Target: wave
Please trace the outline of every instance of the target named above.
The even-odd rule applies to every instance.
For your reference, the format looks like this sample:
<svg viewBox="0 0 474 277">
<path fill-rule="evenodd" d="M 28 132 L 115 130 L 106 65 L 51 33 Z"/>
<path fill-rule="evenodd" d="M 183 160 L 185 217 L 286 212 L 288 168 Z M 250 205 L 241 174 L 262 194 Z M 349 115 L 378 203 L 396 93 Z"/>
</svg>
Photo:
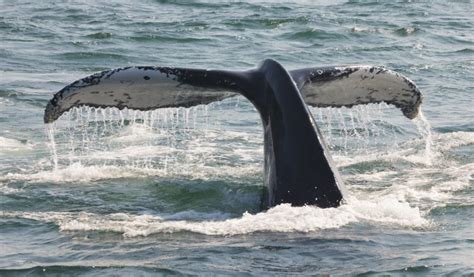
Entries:
<svg viewBox="0 0 474 277">
<path fill-rule="evenodd" d="M 151 267 L 129 261 L 111 262 L 111 264 L 97 266 L 96 262 L 81 261 L 79 262 L 64 262 L 53 265 L 41 266 L 37 266 L 26 268 L 8 268 L 0 269 L 0 275 L 5 276 L 27 276 L 50 275 L 55 275 L 59 276 L 68 275 L 124 275 L 124 272 L 130 272 L 130 275 L 180 275 L 185 273 L 172 269 L 162 268 L 155 266 Z"/>
<path fill-rule="evenodd" d="M 66 60 L 105 60 L 124 61 L 128 61 L 128 56 L 116 53 L 106 52 L 100 52 L 97 51 L 93 52 L 68 52 L 56 55 L 59 59 Z"/>
<path fill-rule="evenodd" d="M 420 29 L 416 27 L 403 27 L 401 28 L 397 29 L 393 32 L 397 35 L 402 36 L 409 36 L 415 34 L 420 31 Z"/>
<path fill-rule="evenodd" d="M 14 188 L 4 184 L 0 183 L 0 193 L 4 195 L 15 195 L 23 192 L 23 190 L 18 188 Z"/>
<path fill-rule="evenodd" d="M 108 32 L 95 32 L 97 33 L 92 33 L 88 35 L 86 35 L 87 38 L 98 39 L 107 39 L 112 37 L 112 33 Z"/>
<path fill-rule="evenodd" d="M 1 216 L 30 219 L 45 222 L 52 222 L 58 226 L 61 231 L 105 231 L 121 233 L 125 237 L 147 236 L 159 233 L 191 232 L 207 235 L 227 236 L 232 235 L 240 235 L 259 232 L 315 232 L 325 229 L 339 228 L 351 224 L 366 224 L 383 225 L 404 228 L 428 228 L 431 222 L 423 217 L 422 212 L 416 207 L 412 207 L 406 202 L 400 202 L 388 197 L 372 200 L 360 200 L 352 199 L 345 204 L 338 208 L 323 209 L 312 206 L 292 207 L 288 204 L 282 204 L 260 213 L 252 214 L 245 212 L 240 218 L 225 218 L 229 216 L 224 213 L 218 213 L 204 214 L 193 211 L 181 212 L 177 214 L 163 215 L 116 213 L 104 215 L 92 213 L 80 212 L 3 212 Z"/>
<path fill-rule="evenodd" d="M 330 32 L 319 29 L 313 28 L 312 28 L 304 30 L 295 32 L 295 31 L 290 32 L 282 35 L 285 38 L 291 40 L 307 41 L 308 40 L 316 40 L 320 39 L 323 40 L 327 39 L 328 40 L 332 39 L 335 40 L 340 39 L 344 39 L 345 36 L 343 34 L 339 34 L 334 32 Z"/>
<path fill-rule="evenodd" d="M 165 43 L 175 44 L 176 43 L 197 43 L 212 42 L 213 40 L 207 37 L 198 38 L 194 37 L 179 37 L 170 35 L 168 36 L 162 35 L 144 34 L 140 36 L 133 36 L 128 38 L 131 40 L 137 42 Z"/>
<path fill-rule="evenodd" d="M 11 138 L 0 137 L 0 153 L 7 153 L 25 150 L 29 150 L 33 149 L 34 145 L 25 140 L 9 139 Z"/>
<path fill-rule="evenodd" d="M 237 167 L 233 166 L 221 166 L 217 168 L 204 165 L 200 167 L 187 166 L 172 168 L 172 164 L 167 168 L 150 168 L 138 161 L 135 166 L 131 165 L 84 165 L 80 163 L 74 163 L 65 167 L 54 170 L 45 170 L 34 173 L 8 173 L 0 177 L 0 181 L 6 182 L 17 181 L 23 181 L 31 183 L 38 183 L 51 182 L 59 184 L 64 183 L 86 183 L 94 181 L 130 178 L 141 179 L 156 176 L 164 178 L 184 178 L 192 180 L 235 180 L 241 178 L 249 178 L 260 179 L 261 168 L 256 169 L 254 166 L 241 166 Z"/>
</svg>

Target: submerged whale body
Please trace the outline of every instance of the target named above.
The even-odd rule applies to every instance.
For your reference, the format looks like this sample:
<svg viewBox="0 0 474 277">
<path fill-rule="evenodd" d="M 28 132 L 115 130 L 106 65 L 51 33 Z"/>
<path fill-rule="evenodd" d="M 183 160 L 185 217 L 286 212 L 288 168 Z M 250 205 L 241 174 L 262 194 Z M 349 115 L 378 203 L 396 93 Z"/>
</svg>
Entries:
<svg viewBox="0 0 474 277">
<path fill-rule="evenodd" d="M 268 191 L 265 205 L 269 207 L 284 203 L 289 203 L 296 206 L 307 205 L 315 205 L 323 208 L 340 206 L 344 199 L 344 185 L 326 144 L 307 105 L 318 107 L 351 107 L 355 105 L 384 102 L 398 107 L 406 117 L 411 119 L 417 116 L 422 98 L 421 93 L 412 81 L 396 72 L 379 67 L 358 65 L 354 66 L 337 66 L 310 68 L 288 71 L 276 61 L 269 59 L 264 61 L 255 69 L 244 71 L 228 71 L 144 66 L 120 68 L 95 74 L 72 83 L 55 94 L 46 107 L 44 118 L 44 123 L 51 123 L 71 108 L 79 106 L 127 108 L 141 110 L 149 110 L 168 107 L 187 107 L 214 102 L 240 94 L 247 98 L 258 110 L 263 124 L 264 134 L 264 181 Z"/>
</svg>

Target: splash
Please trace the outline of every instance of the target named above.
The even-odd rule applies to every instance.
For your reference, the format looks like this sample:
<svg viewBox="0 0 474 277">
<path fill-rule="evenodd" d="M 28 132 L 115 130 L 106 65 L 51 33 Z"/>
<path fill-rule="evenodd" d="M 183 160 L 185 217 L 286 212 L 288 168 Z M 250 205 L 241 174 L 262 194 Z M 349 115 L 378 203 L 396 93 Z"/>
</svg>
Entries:
<svg viewBox="0 0 474 277">
<path fill-rule="evenodd" d="M 349 109 L 313 109 L 315 117 L 334 154 L 336 164 L 340 167 L 350 168 L 351 172 L 345 176 L 352 196 L 346 204 L 336 209 L 320 209 L 316 207 L 292 207 L 281 205 L 262 213 L 254 214 L 244 213 L 238 219 L 226 214 L 198 215 L 186 211 L 173 215 L 115 214 L 105 215 L 97 214 L 71 213 L 22 215 L 54 222 L 64 231 L 94 230 L 120 232 L 126 237 L 145 236 L 152 234 L 188 231 L 211 235 L 235 235 L 259 232 L 316 232 L 323 229 L 338 228 L 360 223 L 415 228 L 423 228 L 431 224 L 425 216 L 433 207 L 442 205 L 458 191 L 466 188 L 469 181 L 466 177 L 473 166 L 458 167 L 456 163 L 447 165 L 447 173 L 442 176 L 437 165 L 425 162 L 415 168 L 406 164 L 419 164 L 420 149 L 423 149 L 423 159 L 431 161 L 433 142 L 449 141 L 451 147 L 472 143 L 472 133 L 431 134 L 429 123 L 422 114 L 414 126 L 397 114 L 401 118 L 387 116 L 392 110 L 385 105 L 375 105 Z M 222 113 L 222 107 L 211 106 L 194 109 L 168 109 L 145 112 L 124 110 L 83 108 L 73 110 L 57 123 L 61 128 L 50 128 L 50 139 L 57 152 L 56 170 L 26 175 L 7 175 L 8 180 L 18 179 L 59 182 L 92 181 L 117 178 L 163 176 L 171 178 L 232 180 L 251 177 L 257 182 L 261 182 L 263 142 L 258 115 L 248 109 L 252 106 L 244 106 L 244 112 Z M 238 118 L 246 124 L 235 124 L 235 114 L 255 115 L 255 117 Z M 433 186 L 433 176 L 438 182 Z M 222 106 L 230 104 L 223 101 Z M 386 164 L 391 164 L 388 171 Z"/>
<path fill-rule="evenodd" d="M 63 177 L 67 180 L 81 179 L 75 172 L 84 172 L 87 180 L 103 179 L 107 177 L 113 178 L 124 174 L 94 174 L 98 168 L 103 168 L 105 172 L 115 172 L 115 168 L 121 168 L 133 175 L 143 171 L 147 177 L 151 171 L 160 176 L 192 176 L 208 180 L 211 176 L 223 176 L 227 178 L 229 174 L 252 176 L 260 172 L 263 156 L 261 131 L 253 132 L 255 128 L 223 128 L 230 120 L 231 115 L 217 116 L 221 111 L 217 108 L 209 109 L 207 105 L 189 108 L 165 109 L 150 111 L 120 110 L 111 108 L 107 109 L 99 109 L 86 107 L 74 108 L 55 123 L 57 127 L 48 126 L 47 133 L 55 172 L 35 175 L 32 179 L 59 180 Z M 252 113 L 257 121 L 258 114 Z M 209 117 L 217 118 L 210 122 Z"/>
<path fill-rule="evenodd" d="M 61 231 L 108 231 L 120 233 L 125 237 L 147 236 L 159 233 L 191 232 L 214 236 L 230 236 L 247 234 L 259 232 L 301 232 L 308 233 L 328 229 L 340 228 L 346 226 L 350 228 L 350 224 L 359 224 L 383 225 L 401 228 L 426 228 L 430 226 L 430 221 L 424 219 L 419 209 L 411 207 L 407 202 L 400 202 L 396 200 L 387 198 L 381 198 L 376 200 L 366 201 L 354 200 L 338 208 L 321 209 L 313 206 L 293 207 L 288 204 L 281 204 L 261 213 L 253 214 L 246 212 L 237 218 L 229 218 L 229 214 L 221 213 L 201 213 L 194 211 L 186 211 L 175 214 L 167 215 L 133 214 L 128 213 L 100 214 L 82 212 L 78 213 L 72 212 L 4 212 L 3 216 L 25 218 L 47 222 L 52 222 L 58 225 Z"/>
<path fill-rule="evenodd" d="M 244 129 L 236 122 L 235 113 L 222 113 L 223 108 L 237 108 L 232 99 L 209 105 L 189 108 L 163 109 L 151 111 L 120 110 L 112 108 L 102 109 L 83 107 L 73 109 L 65 115 L 53 125 L 48 125 L 47 131 L 54 169 L 62 168 L 61 173 L 70 176 L 69 171 L 101 168 L 123 168 L 134 172 L 155 171 L 167 176 L 180 176 L 185 172 L 204 178 L 207 174 L 215 176 L 223 176 L 217 171 L 234 167 L 228 171 L 240 176 L 239 172 L 247 172 L 252 176 L 261 174 L 263 159 L 263 140 L 260 121 L 257 113 L 253 111 L 251 105 L 239 107 L 237 114 L 245 114 L 245 118 L 240 118 L 236 120 L 245 120 Z M 371 160 L 387 153 L 399 153 L 409 138 L 410 128 L 414 129 L 415 125 L 410 126 L 408 121 L 393 122 L 384 120 L 394 112 L 401 118 L 399 111 L 384 104 L 375 104 L 350 108 L 339 108 L 312 109 L 324 137 L 337 160 L 341 157 L 356 157 L 362 156 Z M 432 138 L 429 123 L 421 113 L 420 118 L 414 122 L 425 142 L 425 150 L 422 159 L 423 163 L 430 164 L 432 157 Z M 417 163 L 420 159 L 415 153 L 403 153 Z M 338 166 L 345 164 L 348 159 L 342 159 Z"/>
</svg>

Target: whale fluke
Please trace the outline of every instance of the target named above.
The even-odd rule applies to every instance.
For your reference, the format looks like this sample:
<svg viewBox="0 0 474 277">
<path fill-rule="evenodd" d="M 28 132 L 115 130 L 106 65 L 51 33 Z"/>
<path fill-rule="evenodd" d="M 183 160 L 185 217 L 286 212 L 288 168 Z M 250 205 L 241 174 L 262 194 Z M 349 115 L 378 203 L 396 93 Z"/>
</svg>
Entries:
<svg viewBox="0 0 474 277">
<path fill-rule="evenodd" d="M 44 116 L 44 123 L 50 123 L 56 120 L 65 112 L 74 107 L 82 106 L 101 107 L 115 107 L 121 109 L 126 108 L 140 110 L 148 110 L 171 107 L 187 107 L 219 101 L 237 95 L 231 91 L 242 91 L 239 73 L 222 71 L 146 66 L 137 66 L 114 69 L 97 73 L 76 81 L 60 90 L 48 103 Z"/>
<path fill-rule="evenodd" d="M 240 94 L 247 98 L 257 109 L 262 120 L 264 135 L 264 151 L 265 155 L 264 182 L 268 189 L 268 196 L 265 204 L 270 207 L 282 203 L 290 203 L 294 205 L 316 205 L 323 208 L 340 206 L 344 198 L 344 189 L 343 182 L 330 154 L 325 142 L 309 110 L 307 105 L 319 107 L 350 107 L 361 104 L 385 102 L 400 108 L 406 117 L 413 118 L 417 115 L 422 98 L 421 93 L 412 81 L 398 73 L 383 68 L 370 66 L 341 66 L 310 68 L 288 71 L 280 64 L 273 60 L 265 60 L 255 69 L 244 71 L 228 71 L 145 66 L 121 68 L 98 73 L 72 83 L 56 93 L 47 105 L 44 116 L 44 123 L 54 122 L 66 111 L 79 106 L 127 108 L 141 110 L 149 110 L 170 107 L 186 107 L 218 101 Z"/>
<path fill-rule="evenodd" d="M 384 102 L 395 106 L 401 109 L 403 113 L 407 118 L 412 119 L 417 116 L 422 99 L 422 94 L 416 86 L 413 81 L 398 73 L 386 68 L 367 65 L 352 65 L 348 66 L 333 66 L 302 69 L 290 71 L 292 78 L 296 81 L 306 103 L 316 107 L 351 107 L 355 105 Z"/>
<path fill-rule="evenodd" d="M 253 85 L 248 83 L 250 78 L 246 76 L 254 71 L 246 71 L 240 72 L 230 71 L 192 69 L 146 66 L 137 66 L 114 69 L 97 73 L 74 82 L 64 88 L 54 95 L 47 107 L 44 118 L 44 123 L 50 123 L 58 119 L 62 114 L 73 107 L 82 106 L 127 108 L 141 110 L 149 110 L 170 107 L 187 107 L 219 101 L 234 96 L 238 93 L 245 95 Z M 355 105 L 384 102 L 400 108 L 406 117 L 413 119 L 418 113 L 422 98 L 422 94 L 413 82 L 405 76 L 385 68 L 365 65 L 351 65 L 349 66 L 332 66 L 300 69 L 289 71 L 290 75 L 296 83 L 306 103 L 316 107 L 351 107 Z"/>
</svg>

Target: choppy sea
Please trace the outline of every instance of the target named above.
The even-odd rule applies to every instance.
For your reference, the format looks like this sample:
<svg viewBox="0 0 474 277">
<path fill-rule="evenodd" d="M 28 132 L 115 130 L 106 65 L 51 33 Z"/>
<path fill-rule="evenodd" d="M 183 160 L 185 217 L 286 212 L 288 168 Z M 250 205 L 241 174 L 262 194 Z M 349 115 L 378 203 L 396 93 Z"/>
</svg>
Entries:
<svg viewBox="0 0 474 277">
<path fill-rule="evenodd" d="M 89 1 L 20 1 L 0 0 L 0 275 L 151 275 L 326 275 L 474 275 L 474 20 L 472 1 L 431 2 L 405 1 L 195 1 L 187 0 Z M 260 206 L 263 187 L 263 137 L 259 115 L 246 99 L 238 97 L 205 106 L 140 112 L 128 110 L 80 108 L 72 110 L 50 127 L 43 125 L 43 110 L 52 95 L 68 83 L 101 70 L 133 65 L 154 65 L 237 70 L 255 67 L 264 58 L 276 59 L 289 69 L 313 66 L 348 64 L 374 64 L 398 71 L 415 81 L 423 93 L 422 116 L 409 121 L 396 108 L 382 104 L 340 109 L 310 109 L 329 144 L 348 191 L 347 203 L 338 208 L 294 207 L 283 204 L 264 211 Z"/>
</svg>

